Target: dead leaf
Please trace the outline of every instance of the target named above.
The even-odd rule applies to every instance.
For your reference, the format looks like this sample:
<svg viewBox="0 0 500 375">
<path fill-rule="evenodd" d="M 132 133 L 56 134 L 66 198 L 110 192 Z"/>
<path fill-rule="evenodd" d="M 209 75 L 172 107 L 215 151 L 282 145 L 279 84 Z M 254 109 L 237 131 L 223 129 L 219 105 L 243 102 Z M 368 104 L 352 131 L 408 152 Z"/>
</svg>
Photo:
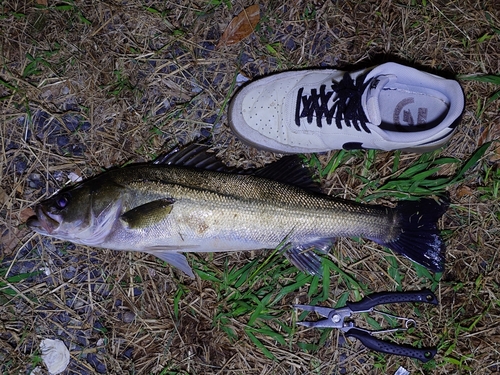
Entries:
<svg viewBox="0 0 500 375">
<path fill-rule="evenodd" d="M 26 222 L 27 219 L 37 214 L 35 212 L 32 208 L 24 208 L 20 213 L 20 221 L 22 222 Z"/>
<path fill-rule="evenodd" d="M 25 224 L 29 217 L 36 215 L 32 208 L 24 208 L 19 214 L 19 223 L 14 224 L 9 222 L 9 225 L 7 225 L 7 229 L 0 233 L 0 257 L 3 256 L 11 255 L 22 243 L 23 238 L 31 232 L 31 231 Z"/>
<path fill-rule="evenodd" d="M 478 145 L 480 146 L 487 142 L 500 140 L 500 122 L 496 121 L 486 125 L 484 129 L 480 135 L 478 141 Z M 489 162 L 496 163 L 500 160 L 500 145 L 498 142 L 494 142 L 492 149 L 493 153 L 489 158 Z"/>
<path fill-rule="evenodd" d="M 495 163 L 499 162 L 500 160 L 500 144 L 496 142 L 493 150 L 493 154 L 489 159 L 490 162 Z"/>
<path fill-rule="evenodd" d="M 470 187 L 463 185 L 457 189 L 456 194 L 457 198 L 459 198 L 459 199 L 463 197 L 473 196 L 474 195 L 474 191 Z"/>
<path fill-rule="evenodd" d="M 1 188 L 0 189 L 0 206 L 4 206 L 4 204 L 6 208 L 9 209 L 12 207 L 12 202 L 8 194 Z"/>
<path fill-rule="evenodd" d="M 246 8 L 235 17 L 232 20 L 226 28 L 216 48 L 220 48 L 222 46 L 227 46 L 235 44 L 252 34 L 256 26 L 260 20 L 260 10 L 259 5 L 253 5 Z"/>
<path fill-rule="evenodd" d="M 11 228 L 8 232 L 2 234 L 0 238 L 0 256 L 7 256 L 12 254 L 21 244 L 23 239 L 31 230 L 25 226 L 20 226 L 19 228 L 15 227 Z"/>
</svg>

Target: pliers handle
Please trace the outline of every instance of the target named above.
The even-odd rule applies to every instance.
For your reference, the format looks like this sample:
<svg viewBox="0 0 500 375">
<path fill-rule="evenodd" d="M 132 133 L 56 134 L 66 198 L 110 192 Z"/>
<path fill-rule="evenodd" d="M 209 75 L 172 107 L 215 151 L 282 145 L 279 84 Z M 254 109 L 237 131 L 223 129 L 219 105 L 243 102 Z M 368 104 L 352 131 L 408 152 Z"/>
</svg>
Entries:
<svg viewBox="0 0 500 375">
<path fill-rule="evenodd" d="M 342 330 L 347 337 L 353 337 L 359 340 L 369 349 L 389 354 L 411 357 L 421 361 L 426 362 L 433 358 L 437 352 L 436 348 L 423 348 L 421 349 L 406 345 L 402 345 L 393 343 L 373 337 L 373 334 L 391 331 L 392 330 L 378 331 L 373 331 L 357 328 L 353 322 L 346 323 L 345 319 L 349 317 L 354 313 L 372 312 L 377 305 L 386 304 L 414 302 L 420 302 L 438 305 L 438 300 L 430 290 L 424 290 L 412 292 L 382 292 L 369 295 L 357 302 L 346 302 L 346 306 L 337 309 L 317 306 L 305 305 L 294 305 L 294 308 L 309 311 L 313 311 L 326 318 L 313 322 L 298 322 L 297 324 L 308 327 L 321 328 L 334 328 Z M 408 321 L 414 321 L 410 319 L 399 318 Z"/>
</svg>

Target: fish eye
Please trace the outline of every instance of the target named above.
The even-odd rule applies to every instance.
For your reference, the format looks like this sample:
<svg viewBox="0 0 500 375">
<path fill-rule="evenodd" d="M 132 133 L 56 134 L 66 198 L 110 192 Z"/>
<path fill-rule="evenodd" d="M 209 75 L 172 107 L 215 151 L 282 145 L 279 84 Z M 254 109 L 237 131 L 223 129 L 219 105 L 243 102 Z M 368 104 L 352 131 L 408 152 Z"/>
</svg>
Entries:
<svg viewBox="0 0 500 375">
<path fill-rule="evenodd" d="M 69 202 L 69 196 L 68 194 L 64 194 L 62 195 L 56 199 L 56 202 L 55 202 L 59 209 L 62 209 L 66 207 Z"/>
</svg>

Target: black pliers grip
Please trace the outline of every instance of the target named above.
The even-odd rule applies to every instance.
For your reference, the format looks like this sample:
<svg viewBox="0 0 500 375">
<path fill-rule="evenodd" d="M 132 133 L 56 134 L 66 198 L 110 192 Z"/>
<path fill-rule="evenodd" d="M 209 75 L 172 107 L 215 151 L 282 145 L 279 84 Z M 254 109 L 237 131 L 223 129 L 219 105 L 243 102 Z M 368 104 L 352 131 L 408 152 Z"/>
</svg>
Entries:
<svg viewBox="0 0 500 375">
<path fill-rule="evenodd" d="M 294 308 L 309 311 L 313 311 L 327 318 L 312 322 L 298 322 L 297 324 L 308 327 L 321 328 L 334 328 L 342 330 L 347 337 L 352 337 L 361 341 L 363 345 L 372 350 L 389 354 L 411 357 L 421 361 L 426 362 L 433 358 L 437 352 L 436 348 L 415 348 L 411 346 L 398 344 L 379 339 L 373 336 L 373 334 L 394 331 L 394 330 L 373 331 L 357 328 L 353 322 L 345 322 L 345 319 L 349 317 L 354 313 L 372 312 L 377 305 L 399 303 L 418 302 L 429 303 L 437 306 L 438 301 L 435 295 L 429 290 L 423 290 L 412 292 L 380 292 L 369 295 L 357 302 L 347 302 L 345 307 L 335 309 L 331 308 L 307 305 L 294 305 Z M 408 321 L 414 320 L 396 317 Z M 405 330 L 402 328 L 396 330 Z"/>
<path fill-rule="evenodd" d="M 423 291 L 403 292 L 380 292 L 371 294 L 365 297 L 361 300 L 357 302 L 346 302 L 346 306 L 350 308 L 353 313 L 367 312 L 372 311 L 373 308 L 379 305 L 386 304 L 403 303 L 414 302 L 421 303 L 419 302 L 434 304 L 432 305 L 437 305 L 438 301 L 435 295 L 429 290 L 421 290 Z"/>
</svg>

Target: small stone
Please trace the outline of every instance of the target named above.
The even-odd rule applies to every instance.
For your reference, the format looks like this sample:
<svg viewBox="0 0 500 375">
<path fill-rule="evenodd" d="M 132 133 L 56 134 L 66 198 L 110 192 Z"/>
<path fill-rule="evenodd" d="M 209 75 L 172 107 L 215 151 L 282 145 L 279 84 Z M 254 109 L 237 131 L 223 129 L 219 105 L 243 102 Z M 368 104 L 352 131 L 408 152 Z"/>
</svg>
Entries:
<svg viewBox="0 0 500 375">
<path fill-rule="evenodd" d="M 133 322 L 135 318 L 135 314 L 134 313 L 130 311 L 127 311 L 122 314 L 122 321 L 125 323 L 129 323 Z"/>
</svg>

